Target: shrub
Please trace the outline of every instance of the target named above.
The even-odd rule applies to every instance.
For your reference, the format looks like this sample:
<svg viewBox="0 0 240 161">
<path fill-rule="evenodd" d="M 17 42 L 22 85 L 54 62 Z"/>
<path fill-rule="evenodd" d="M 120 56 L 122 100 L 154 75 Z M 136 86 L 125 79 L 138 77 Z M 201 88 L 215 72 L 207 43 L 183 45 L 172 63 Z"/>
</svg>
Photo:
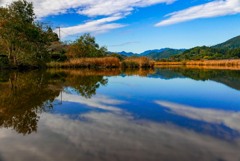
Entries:
<svg viewBox="0 0 240 161">
<path fill-rule="evenodd" d="M 154 66 L 154 61 L 153 61 L 150 59 L 146 57 L 132 57 L 125 59 L 122 63 L 122 68 L 153 68 Z"/>
</svg>

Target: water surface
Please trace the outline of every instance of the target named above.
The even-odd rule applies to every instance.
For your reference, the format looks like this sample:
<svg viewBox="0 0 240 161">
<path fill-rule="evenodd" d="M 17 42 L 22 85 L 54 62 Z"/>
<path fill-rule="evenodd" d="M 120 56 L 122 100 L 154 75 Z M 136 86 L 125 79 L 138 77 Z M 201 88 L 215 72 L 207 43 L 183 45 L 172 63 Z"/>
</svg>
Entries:
<svg viewBox="0 0 240 161">
<path fill-rule="evenodd" d="M 61 70 L 18 72 L 0 71 L 0 78 L 0 161 L 23 161 L 30 160 L 63 161 L 67 160 L 76 161 L 82 160 L 99 161 L 156 161 L 160 160 L 169 161 L 190 161 L 194 160 L 205 161 L 240 161 L 240 71 L 220 70 L 210 70 L 175 68 L 163 68 L 152 70 L 127 71 L 111 70 Z"/>
</svg>

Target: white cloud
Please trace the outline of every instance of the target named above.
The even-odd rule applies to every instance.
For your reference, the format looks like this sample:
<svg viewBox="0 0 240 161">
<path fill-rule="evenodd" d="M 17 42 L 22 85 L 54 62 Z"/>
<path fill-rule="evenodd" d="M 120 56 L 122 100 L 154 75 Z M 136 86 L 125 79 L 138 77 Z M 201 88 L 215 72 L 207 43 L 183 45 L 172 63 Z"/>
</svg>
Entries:
<svg viewBox="0 0 240 161">
<path fill-rule="evenodd" d="M 60 0 L 27 0 L 33 2 L 35 10 L 36 16 L 40 19 L 48 16 L 55 15 L 59 15 L 64 14 L 70 12 L 77 13 L 89 17 L 104 16 L 108 16 L 101 19 L 95 20 L 74 26 L 63 28 L 63 37 L 74 35 L 81 33 L 87 32 L 94 33 L 101 33 L 106 32 L 113 29 L 124 27 L 126 25 L 115 23 L 110 23 L 125 17 L 131 13 L 135 8 L 140 7 L 145 7 L 161 3 L 171 4 L 176 0 L 116 0 Z M 0 2 L 0 7 L 10 3 L 14 0 L 4 0 Z"/>
<path fill-rule="evenodd" d="M 62 92 L 62 96 L 60 96 L 55 100 L 70 102 L 72 102 L 86 105 L 90 107 L 95 108 L 106 110 L 113 112 L 121 112 L 121 110 L 116 106 L 125 103 L 124 101 L 113 99 L 109 97 L 101 95 L 99 96 L 95 96 L 90 99 L 85 98 L 78 95 L 69 94 L 65 92 Z"/>
<path fill-rule="evenodd" d="M 155 26 L 163 26 L 170 25 L 178 23 L 192 20 L 202 18 L 208 18 L 235 14 L 240 13 L 240 1 L 238 0 L 216 0 L 212 2 L 210 2 L 205 4 L 192 7 L 176 12 L 174 12 L 168 15 L 166 15 L 170 17 L 156 24 Z"/>
<path fill-rule="evenodd" d="M 63 116 L 43 113 L 38 126 L 38 133 L 26 136 L 18 135 L 9 129 L 1 129 L 0 134 L 1 141 L 0 148 L 0 160 L 10 161 L 14 160 L 23 161 L 29 160 L 40 161 L 49 161 L 56 160 L 61 161 L 70 160 L 74 161 L 103 160 L 109 161 L 122 160 L 126 161 L 139 160 L 149 160 L 153 161 L 160 160 L 182 160 L 186 161 L 199 160 L 209 161 L 218 160 L 224 160 L 235 161 L 239 160 L 240 156 L 239 150 L 240 146 L 239 139 L 233 142 L 229 142 L 182 128 L 169 124 L 164 124 L 148 121 L 135 122 L 130 115 L 121 115 L 114 113 L 103 113 L 89 112 L 78 117 L 84 118 L 85 121 L 75 120 L 71 119 L 67 116 Z"/>
<path fill-rule="evenodd" d="M 159 100 L 161 101 L 156 101 L 157 104 L 161 106 L 165 107 L 171 110 L 171 112 L 173 112 L 179 115 L 190 118 L 196 120 L 204 121 L 209 123 L 218 124 L 223 124 L 228 127 L 232 129 L 236 130 L 240 132 L 240 123 L 239 125 L 240 119 L 240 112 L 230 111 L 226 111 L 208 108 L 200 108 L 184 105 L 174 103 L 170 102 L 163 101 Z"/>
<path fill-rule="evenodd" d="M 126 25 L 115 23 L 110 23 L 112 22 L 122 18 L 123 17 L 117 16 L 111 16 L 113 17 L 109 17 L 100 19 L 87 22 L 84 24 L 82 24 L 74 26 L 69 27 L 65 27 L 61 29 L 62 31 L 62 37 L 65 37 L 82 33 L 101 33 L 106 32 L 113 29 L 124 27 Z M 57 29 L 55 32 L 57 33 Z"/>
<path fill-rule="evenodd" d="M 145 7 L 161 3 L 171 4 L 172 3 L 177 0 L 130 0 L 132 1 L 126 0 L 97 0 L 99 1 L 93 0 L 59 0 L 55 1 L 47 0 L 29 0 L 27 1 L 33 2 L 35 9 L 36 14 L 39 18 L 44 17 L 52 15 L 57 15 L 65 13 L 72 9 L 77 13 L 88 16 L 110 16 L 118 14 L 119 15 L 127 15 L 137 7 Z M 9 4 L 14 1 L 12 0 L 2 0 L 0 3 L 1 6 L 8 4 Z"/>
<path fill-rule="evenodd" d="M 165 3 L 169 4 L 174 2 L 176 0 L 130 0 L 132 1 L 126 0 L 97 0 L 99 1 L 95 1 L 87 7 L 82 9 L 80 9 L 78 13 L 83 14 L 89 16 L 93 16 L 102 15 L 109 16 L 115 14 L 127 15 L 133 11 L 135 7 L 145 7 L 160 3 Z"/>
</svg>

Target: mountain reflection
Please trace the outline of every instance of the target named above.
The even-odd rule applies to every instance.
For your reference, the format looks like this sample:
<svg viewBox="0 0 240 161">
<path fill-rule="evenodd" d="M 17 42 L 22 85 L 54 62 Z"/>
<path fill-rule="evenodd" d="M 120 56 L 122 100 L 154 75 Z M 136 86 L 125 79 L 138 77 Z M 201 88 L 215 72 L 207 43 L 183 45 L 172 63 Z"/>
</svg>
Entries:
<svg viewBox="0 0 240 161">
<path fill-rule="evenodd" d="M 224 84 L 228 86 L 237 90 L 240 90 L 240 70 L 223 70 L 203 69 L 198 69 L 180 68 L 157 68 L 154 74 L 150 74 L 149 77 L 166 79 L 183 78 L 190 78 L 196 80 L 201 80 L 203 81 L 210 80 Z"/>
</svg>

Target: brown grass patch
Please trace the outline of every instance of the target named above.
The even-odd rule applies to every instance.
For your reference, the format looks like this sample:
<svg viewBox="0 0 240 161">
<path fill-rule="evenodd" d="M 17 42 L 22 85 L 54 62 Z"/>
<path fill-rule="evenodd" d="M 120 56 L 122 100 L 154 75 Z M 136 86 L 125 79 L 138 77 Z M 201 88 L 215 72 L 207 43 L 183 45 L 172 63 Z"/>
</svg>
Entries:
<svg viewBox="0 0 240 161">
<path fill-rule="evenodd" d="M 114 57 L 106 57 L 102 58 L 88 58 L 70 59 L 69 61 L 61 62 L 51 62 L 46 65 L 50 68 L 116 68 L 120 67 L 120 60 L 118 58 Z"/>
<path fill-rule="evenodd" d="M 154 66 L 154 61 L 146 57 L 129 57 L 131 58 L 126 58 L 122 63 L 122 65 L 121 63 L 122 68 L 153 68 Z"/>
<path fill-rule="evenodd" d="M 195 68 L 212 69 L 223 69 L 236 70 L 240 70 L 240 59 L 236 59 L 234 60 L 206 60 L 192 61 L 174 62 L 156 62 L 155 65 L 157 67 L 162 67 L 166 66 L 171 67 L 175 67 L 184 66 L 190 68 Z"/>
</svg>

